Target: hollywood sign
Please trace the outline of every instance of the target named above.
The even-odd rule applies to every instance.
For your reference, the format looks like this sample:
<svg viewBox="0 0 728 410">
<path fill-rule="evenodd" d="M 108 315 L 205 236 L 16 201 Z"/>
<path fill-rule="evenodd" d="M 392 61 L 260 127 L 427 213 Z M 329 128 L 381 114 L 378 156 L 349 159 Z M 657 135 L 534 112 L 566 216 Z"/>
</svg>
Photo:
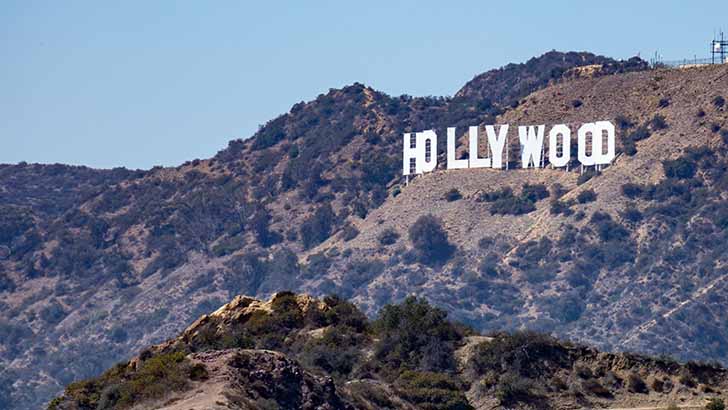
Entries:
<svg viewBox="0 0 728 410">
<path fill-rule="evenodd" d="M 447 127 L 447 169 L 482 168 L 502 169 L 508 166 L 508 144 L 509 124 L 497 126 L 485 125 L 486 147 L 487 156 L 479 157 L 481 142 L 480 126 L 469 126 L 469 159 L 456 159 L 456 127 Z M 611 163 L 615 156 L 615 127 L 609 120 L 582 124 L 577 131 L 577 157 L 582 166 L 599 166 Z M 404 133 L 403 156 L 403 175 L 420 174 L 433 171 L 437 165 L 437 145 L 438 137 L 434 129 L 413 133 Z M 545 125 L 518 126 L 518 136 L 520 145 L 521 168 L 540 168 L 545 166 Z M 568 166 L 571 159 L 571 128 L 565 124 L 557 124 L 550 128 L 548 135 L 548 160 L 551 166 L 559 168 Z M 506 162 L 503 158 L 504 148 L 506 153 Z"/>
</svg>

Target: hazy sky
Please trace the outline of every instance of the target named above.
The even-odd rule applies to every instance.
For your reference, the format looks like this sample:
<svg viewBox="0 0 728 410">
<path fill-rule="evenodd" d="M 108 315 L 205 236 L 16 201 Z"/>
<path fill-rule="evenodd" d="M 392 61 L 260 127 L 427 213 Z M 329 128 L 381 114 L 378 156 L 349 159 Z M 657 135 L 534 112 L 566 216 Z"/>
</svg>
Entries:
<svg viewBox="0 0 728 410">
<path fill-rule="evenodd" d="M 385 1 L 350 2 L 288 1 L 58 1 L 3 0 L 0 5 L 0 163 L 32 162 L 81 164 L 105 168 L 120 166 L 145 169 L 155 165 L 176 165 L 189 159 L 211 157 L 231 139 L 251 136 L 259 125 L 290 109 L 294 103 L 357 81 L 394 95 L 451 95 L 476 74 L 512 62 L 521 62 L 552 49 L 588 51 L 622 59 L 640 53 L 646 60 L 658 50 L 667 60 L 707 55 L 708 43 L 717 29 L 728 30 L 728 1 L 599 1 L 585 1 L 501 2 Z"/>
</svg>

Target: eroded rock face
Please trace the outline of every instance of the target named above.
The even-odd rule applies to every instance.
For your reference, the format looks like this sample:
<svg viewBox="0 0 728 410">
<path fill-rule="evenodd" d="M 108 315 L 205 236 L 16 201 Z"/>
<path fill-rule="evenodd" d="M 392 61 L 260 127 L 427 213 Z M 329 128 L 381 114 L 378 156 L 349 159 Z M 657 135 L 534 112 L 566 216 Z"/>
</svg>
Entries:
<svg viewBox="0 0 728 410">
<path fill-rule="evenodd" d="M 231 404 L 239 404 L 246 408 L 260 402 L 275 403 L 276 407 L 282 409 L 353 409 L 350 405 L 346 404 L 338 395 L 332 378 L 315 376 L 307 372 L 296 362 L 277 352 L 241 350 L 233 353 L 227 360 L 227 364 L 232 370 L 231 391 L 242 395 L 238 401 L 231 395 Z"/>
</svg>

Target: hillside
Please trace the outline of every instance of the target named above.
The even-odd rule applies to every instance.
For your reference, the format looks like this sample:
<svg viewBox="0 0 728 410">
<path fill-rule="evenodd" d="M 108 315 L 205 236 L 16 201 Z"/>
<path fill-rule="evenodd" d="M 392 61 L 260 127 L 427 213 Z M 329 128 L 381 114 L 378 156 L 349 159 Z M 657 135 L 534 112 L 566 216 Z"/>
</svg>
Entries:
<svg viewBox="0 0 728 410">
<path fill-rule="evenodd" d="M 369 315 L 411 293 L 422 294 L 456 318 L 484 331 L 531 327 L 608 349 L 673 354 L 683 359 L 726 360 L 725 293 L 723 275 L 723 183 L 725 108 L 715 97 L 728 95 L 725 66 L 649 72 L 641 60 L 619 62 L 592 54 L 550 52 L 540 57 L 477 76 L 451 98 L 390 96 L 360 84 L 332 90 L 267 123 L 250 139 L 233 141 L 213 158 L 190 161 L 178 167 L 136 171 L 19 164 L 2 166 L 0 184 L 0 291 L 0 397 L 6 407 L 21 402 L 39 405 L 73 380 L 89 377 L 147 345 L 157 343 L 179 332 L 184 324 L 240 293 L 264 298 L 279 290 L 294 289 L 317 295 L 335 293 L 351 299 Z M 591 121 L 598 118 L 618 121 L 621 155 L 613 166 L 589 180 L 574 171 L 438 171 L 401 186 L 401 132 L 496 122 L 535 123 Z M 414 250 L 407 231 L 425 213 L 440 218 L 453 249 L 447 260 L 432 264 Z M 514 204 L 525 214 L 490 214 L 493 209 L 507 210 Z M 449 201 L 443 198 L 454 187 L 463 199 Z M 593 190 L 597 198 L 591 203 L 580 193 Z M 525 181 L 531 183 L 529 199 L 521 195 Z M 662 160 L 681 157 L 679 162 L 663 164 Z M 628 180 L 641 186 L 622 189 Z M 709 148 L 686 152 L 688 146 Z"/>
<path fill-rule="evenodd" d="M 497 119 L 501 123 L 578 123 L 587 119 L 609 118 L 619 124 L 619 158 L 600 174 L 571 172 L 560 170 L 441 170 L 418 178 L 356 226 L 360 234 L 349 242 L 333 237 L 316 250 L 349 254 L 349 260 L 384 260 L 387 266 L 345 295 L 373 312 L 381 300 L 397 299 L 413 291 L 445 307 L 457 318 L 482 329 L 514 329 L 525 326 L 596 344 L 604 349 L 674 354 L 683 359 L 727 360 L 725 243 L 726 235 L 726 145 L 728 141 L 727 118 L 722 96 L 728 93 L 728 66 L 716 66 L 683 70 L 660 70 L 564 82 L 533 93 L 518 106 Z M 429 267 L 413 263 L 407 242 L 408 230 L 429 213 L 440 219 L 449 239 L 457 251 L 444 266 Z M 498 208 L 499 204 L 517 205 L 526 186 L 540 186 L 544 194 L 527 207 Z M 346 285 L 352 263 L 346 259 L 332 268 Z M 379 238 L 391 230 L 403 238 L 393 245 L 383 246 Z M 513 189 L 502 201 L 490 199 L 506 187 Z M 455 186 L 462 198 L 448 201 L 447 193 Z"/>
<path fill-rule="evenodd" d="M 695 363 L 681 364 L 666 358 L 657 359 L 633 354 L 607 354 L 588 347 L 562 342 L 544 335 L 527 332 L 482 336 L 447 319 L 445 312 L 411 296 L 399 305 L 386 305 L 375 321 L 370 321 L 350 303 L 331 297 L 321 299 L 281 292 L 266 302 L 240 296 L 209 315 L 202 316 L 177 337 L 143 350 L 138 356 L 114 366 L 99 377 L 71 384 L 62 396 L 51 401 L 50 410 L 153 408 L 172 410 L 205 409 L 461 409 L 521 408 L 540 409 L 666 407 L 670 404 L 695 407 L 721 397 L 720 391 L 728 387 L 728 372 L 723 368 Z"/>
</svg>

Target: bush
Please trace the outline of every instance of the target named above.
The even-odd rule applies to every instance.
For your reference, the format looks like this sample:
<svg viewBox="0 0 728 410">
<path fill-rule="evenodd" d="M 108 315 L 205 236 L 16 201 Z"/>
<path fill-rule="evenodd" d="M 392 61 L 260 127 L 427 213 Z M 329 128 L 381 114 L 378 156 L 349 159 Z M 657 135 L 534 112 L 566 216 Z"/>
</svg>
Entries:
<svg viewBox="0 0 728 410">
<path fill-rule="evenodd" d="M 620 241 L 629 237 L 629 231 L 618 223 L 614 222 L 609 214 L 602 212 L 595 212 L 592 216 L 590 220 L 599 236 L 602 241 Z"/>
<path fill-rule="evenodd" d="M 400 236 L 397 231 L 392 228 L 387 228 L 378 235 L 378 239 L 379 243 L 383 246 L 387 246 L 396 243 Z"/>
<path fill-rule="evenodd" d="M 414 404 L 419 408 L 430 410 L 468 410 L 473 408 L 469 403 L 464 393 L 465 387 L 464 383 L 453 376 L 446 373 L 424 372 L 408 371 L 402 373 L 395 383 L 395 387 L 402 397 Z"/>
<path fill-rule="evenodd" d="M 481 201 L 489 202 L 493 202 L 497 200 L 514 196 L 511 187 L 505 187 L 501 189 L 496 191 L 482 193 L 479 199 Z"/>
<path fill-rule="evenodd" d="M 377 259 L 358 259 L 349 263 L 346 271 L 343 277 L 343 284 L 352 289 L 358 289 L 368 284 L 372 280 L 383 272 L 385 267 L 384 263 Z"/>
<path fill-rule="evenodd" d="M 626 207 L 624 211 L 621 215 L 625 220 L 632 223 L 636 223 L 642 220 L 643 216 L 641 212 L 633 205 L 635 204 L 631 204 Z"/>
<path fill-rule="evenodd" d="M 510 187 L 506 187 L 496 191 L 482 194 L 480 200 L 488 202 L 492 202 L 490 209 L 491 214 L 510 215 L 519 215 L 533 212 L 536 208 L 534 203 L 551 195 L 545 185 L 541 184 L 524 184 L 520 195 L 516 197 Z"/>
<path fill-rule="evenodd" d="M 634 199 L 642 195 L 643 189 L 641 185 L 632 183 L 627 183 L 622 185 L 621 190 L 624 196 L 626 196 L 631 199 Z"/>
<path fill-rule="evenodd" d="M 617 122 L 617 127 L 618 127 L 623 130 L 634 127 L 634 123 L 631 121 L 626 117 L 622 115 L 618 115 L 615 119 L 616 124 Z"/>
<path fill-rule="evenodd" d="M 669 106 L 670 104 L 670 100 L 667 98 L 663 98 L 659 100 L 658 104 L 658 108 L 665 108 Z"/>
<path fill-rule="evenodd" d="M 110 333 L 111 340 L 115 342 L 116 343 L 122 343 L 126 341 L 128 337 L 128 335 L 125 329 L 121 326 L 117 326 L 112 329 Z"/>
<path fill-rule="evenodd" d="M 327 203 L 316 210 L 313 215 L 309 216 L 302 224 L 300 230 L 300 235 L 305 249 L 308 249 L 326 240 L 331 234 L 333 224 L 335 219 L 335 215 L 331 206 Z"/>
<path fill-rule="evenodd" d="M 597 172 L 593 170 L 587 170 L 578 176 L 577 181 L 577 185 L 581 185 L 585 183 L 597 175 Z"/>
<path fill-rule="evenodd" d="M 255 213 L 251 221 L 251 227 L 257 239 L 261 246 L 267 247 L 281 241 L 281 237 L 280 234 L 270 231 L 269 226 L 271 215 L 263 206 L 259 211 Z"/>
<path fill-rule="evenodd" d="M 447 234 L 443 228 L 440 220 L 432 215 L 426 215 L 418 218 L 414 225 L 409 230 L 409 238 L 421 262 L 427 264 L 433 264 L 442 263 L 449 259 L 455 249 L 449 242 Z"/>
<path fill-rule="evenodd" d="M 558 200 L 552 200 L 550 204 L 550 214 L 555 215 L 563 214 L 566 216 L 572 215 L 573 211 L 570 207 L 571 204 L 569 202 Z"/>
<path fill-rule="evenodd" d="M 648 138 L 652 135 L 651 134 L 648 128 L 644 126 L 640 126 L 631 133 L 629 135 L 627 138 L 631 141 L 634 142 L 640 141 Z"/>
<path fill-rule="evenodd" d="M 455 343 L 461 341 L 464 335 L 463 330 L 449 322 L 445 311 L 431 306 L 425 300 L 414 297 L 408 297 L 400 305 L 387 305 L 383 307 L 374 323 L 374 329 L 380 338 L 376 343 L 374 349 L 375 358 L 384 365 L 385 376 L 395 377 L 405 370 L 439 371 L 451 371 L 455 369 L 456 364 L 454 356 Z"/>
<path fill-rule="evenodd" d="M 581 204 L 583 204 L 595 201 L 597 198 L 597 194 L 592 190 L 585 190 L 580 192 L 577 196 L 577 201 Z"/>
<path fill-rule="evenodd" d="M 534 203 L 525 198 L 521 197 L 511 196 L 512 197 L 501 198 L 493 202 L 490 208 L 491 214 L 510 215 L 519 215 L 529 213 L 536 210 Z"/>
<path fill-rule="evenodd" d="M 668 128 L 668 125 L 665 119 L 665 117 L 659 114 L 656 114 L 650 121 L 650 126 L 651 126 L 653 130 L 662 130 Z"/>
<path fill-rule="evenodd" d="M 53 299 L 49 305 L 40 310 L 40 315 L 41 319 L 51 325 L 55 325 L 64 319 L 66 315 L 66 313 L 62 306 L 57 300 Z"/>
<path fill-rule="evenodd" d="M 588 380 L 585 380 L 581 382 L 583 390 L 590 394 L 595 396 L 608 398 L 612 396 L 611 392 L 596 380 L 592 379 Z"/>
<path fill-rule="evenodd" d="M 626 139 L 623 143 L 623 151 L 626 155 L 630 156 L 634 156 L 637 152 L 636 145 L 633 141 L 627 140 Z"/>
<path fill-rule="evenodd" d="M 697 168 L 697 164 L 689 158 L 683 157 L 673 160 L 664 160 L 662 163 L 665 175 L 669 178 L 688 179 L 693 177 L 695 175 Z"/>
<path fill-rule="evenodd" d="M 726 406 L 723 400 L 719 398 L 711 398 L 708 402 L 705 407 L 706 410 L 725 410 Z"/>
<path fill-rule="evenodd" d="M 644 393 L 642 394 L 648 393 L 647 386 L 641 377 L 635 373 L 630 373 L 627 379 L 627 387 L 630 392 L 635 393 Z"/>
<path fill-rule="evenodd" d="M 715 107 L 717 108 L 721 108 L 725 105 L 725 101 L 724 97 L 720 96 L 715 96 L 712 101 Z"/>
<path fill-rule="evenodd" d="M 550 194 L 548 190 L 544 184 L 524 184 L 522 192 L 522 197 L 532 202 L 536 202 L 543 199 L 547 198 Z"/>
<path fill-rule="evenodd" d="M 314 338 L 307 341 L 303 349 L 301 360 L 306 364 L 317 367 L 338 378 L 349 375 L 360 358 L 360 354 L 358 348 L 362 340 L 361 335 L 342 325 L 336 325 L 327 328 L 321 338 Z"/>
<path fill-rule="evenodd" d="M 460 193 L 458 189 L 454 188 L 445 193 L 444 198 L 446 201 L 451 202 L 458 200 L 462 198 L 462 194 Z"/>
<path fill-rule="evenodd" d="M 135 371 L 125 363 L 121 363 L 107 371 L 97 379 L 86 380 L 69 384 L 63 396 L 83 405 L 82 408 L 95 408 L 100 409 L 125 408 L 144 400 L 161 398 L 171 392 L 183 390 L 189 386 L 189 380 L 194 377 L 205 377 L 206 372 L 191 364 L 182 352 L 172 352 L 144 358 Z M 53 401 L 49 408 L 59 408 L 63 402 L 61 398 Z"/>
<path fill-rule="evenodd" d="M 352 225 L 347 225 L 343 228 L 341 236 L 343 240 L 348 242 L 349 241 L 357 237 L 360 233 L 358 229 Z"/>
<path fill-rule="evenodd" d="M 495 395 L 496 397 L 502 405 L 509 405 L 524 401 L 528 401 L 534 398 L 535 384 L 532 380 L 519 376 L 513 373 L 505 373 L 499 380 L 496 386 Z"/>
</svg>

